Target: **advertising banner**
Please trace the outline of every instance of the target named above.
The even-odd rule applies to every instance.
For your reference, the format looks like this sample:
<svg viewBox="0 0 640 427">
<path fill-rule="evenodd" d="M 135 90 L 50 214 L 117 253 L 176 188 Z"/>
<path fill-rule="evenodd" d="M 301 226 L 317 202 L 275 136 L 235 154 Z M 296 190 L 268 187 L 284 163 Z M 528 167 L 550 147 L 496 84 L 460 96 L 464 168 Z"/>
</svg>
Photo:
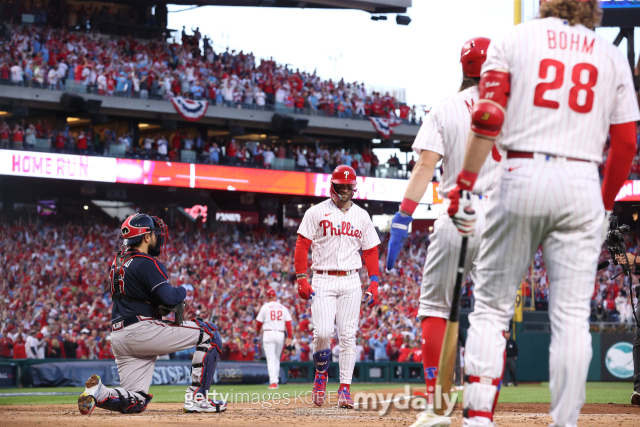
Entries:
<svg viewBox="0 0 640 427">
<path fill-rule="evenodd" d="M 640 180 L 627 180 L 620 189 L 615 201 L 640 201 Z"/>
<path fill-rule="evenodd" d="M 634 366 L 633 361 L 633 333 L 604 333 L 600 334 L 601 340 L 601 381 L 633 381 Z"/>
<path fill-rule="evenodd" d="M 71 155 L 7 150 L 0 150 L 0 174 L 18 176 L 136 184 L 190 188 L 196 188 L 307 196 L 330 197 L 330 174 L 273 170 L 173 162 Z M 357 176 L 356 199 L 363 200 L 401 202 L 408 180 Z M 434 204 L 442 203 L 442 199 L 437 191 L 438 183 L 430 183 L 421 203 Z M 640 198 L 640 187 L 638 193 Z"/>
<path fill-rule="evenodd" d="M 87 378 L 94 374 L 99 375 L 106 386 L 120 386 L 120 381 L 117 366 L 114 360 L 95 360 L 97 361 L 56 362 L 33 365 L 29 366 L 23 378 L 23 387 L 83 387 Z M 222 385 L 237 384 L 266 384 L 269 380 L 267 367 L 266 363 L 252 362 L 236 362 L 220 361 L 217 366 L 214 376 L 213 383 Z M 191 385 L 191 362 L 187 360 L 163 360 L 156 362 L 152 381 L 152 385 Z M 280 383 L 286 383 L 286 376 L 281 368 L 280 373 Z"/>
</svg>

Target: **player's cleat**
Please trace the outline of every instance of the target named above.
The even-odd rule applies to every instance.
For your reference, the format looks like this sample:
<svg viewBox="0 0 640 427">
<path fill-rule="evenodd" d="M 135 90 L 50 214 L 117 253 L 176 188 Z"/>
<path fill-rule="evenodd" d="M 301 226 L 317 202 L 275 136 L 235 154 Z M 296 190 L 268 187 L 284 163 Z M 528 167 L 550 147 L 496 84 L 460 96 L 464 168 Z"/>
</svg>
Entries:
<svg viewBox="0 0 640 427">
<path fill-rule="evenodd" d="M 640 406 L 640 392 L 638 391 L 634 391 L 631 397 L 631 404 Z"/>
<path fill-rule="evenodd" d="M 450 426 L 452 421 L 449 417 L 438 415 L 434 413 L 432 408 L 430 407 L 418 414 L 417 418 L 415 423 L 409 427 L 446 427 Z"/>
<path fill-rule="evenodd" d="M 338 405 L 340 408 L 344 408 L 353 409 L 354 405 L 353 401 L 350 395 L 350 391 L 347 387 L 343 387 L 338 390 Z"/>
<path fill-rule="evenodd" d="M 185 413 L 217 413 L 226 411 L 227 407 L 227 402 L 210 399 L 198 401 L 196 400 L 186 400 L 183 409 Z"/>
<path fill-rule="evenodd" d="M 78 399 L 78 404 L 79 412 L 83 415 L 89 415 L 95 408 L 97 403 L 95 396 L 100 390 L 102 386 L 101 378 L 97 375 L 93 375 L 85 382 L 85 389 Z"/>
<path fill-rule="evenodd" d="M 276 383 L 272 383 L 268 388 L 269 389 L 278 389 L 279 387 L 280 386 Z"/>
<path fill-rule="evenodd" d="M 316 372 L 314 381 L 314 385 L 312 391 L 312 399 L 313 403 L 317 406 L 321 406 L 325 403 L 326 395 L 326 387 L 328 376 L 327 372 Z"/>
</svg>

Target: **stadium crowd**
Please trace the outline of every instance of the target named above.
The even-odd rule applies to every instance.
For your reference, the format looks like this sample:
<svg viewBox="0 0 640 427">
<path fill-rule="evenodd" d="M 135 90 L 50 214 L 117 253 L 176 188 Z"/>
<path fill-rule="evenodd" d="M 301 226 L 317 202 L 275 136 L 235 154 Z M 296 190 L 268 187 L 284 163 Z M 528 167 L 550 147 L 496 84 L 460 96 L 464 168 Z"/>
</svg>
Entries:
<svg viewBox="0 0 640 427">
<path fill-rule="evenodd" d="M 98 224 L 83 226 L 71 222 L 64 224 L 41 220 L 36 223 L 17 225 L 0 224 L 0 281 L 2 292 L 2 325 L 0 331 L 0 358 L 78 358 L 97 359 L 114 358 L 110 343 L 110 299 L 107 270 L 122 240 L 117 224 Z M 164 261 L 172 284 L 187 288 L 187 317 L 200 316 L 214 320 L 221 327 L 225 341 L 223 359 L 241 361 L 261 358 L 260 340 L 255 331 L 255 317 L 264 300 L 267 287 L 274 287 L 281 302 L 291 310 L 295 331 L 292 343 L 283 354 L 283 361 L 308 361 L 313 326 L 310 320 L 310 304 L 297 296 L 293 263 L 296 236 L 291 228 L 286 233 L 264 228 L 217 227 L 214 231 L 178 222 L 172 227 L 168 258 Z M 382 361 L 421 361 L 419 323 L 416 318 L 422 269 L 429 242 L 427 234 L 412 233 L 394 272 L 382 273 L 379 306 L 373 310 L 363 307 L 358 338 L 359 360 Z M 621 278 L 610 280 L 618 267 L 611 266 L 599 273 L 594 287 L 592 321 L 625 322 L 631 319 L 629 295 L 624 291 Z M 540 250 L 523 283 L 525 307 L 534 303 L 536 309 L 545 310 L 548 304 L 548 284 Z M 463 308 L 473 308 L 473 283 L 468 279 L 463 288 Z M 631 252 L 637 253 L 639 240 L 635 236 L 628 241 Z M 385 235 L 380 253 L 381 272 L 386 254 Z M 364 288 L 367 284 L 366 267 L 360 271 Z M 188 351 L 172 357 L 189 357 Z"/>
<path fill-rule="evenodd" d="M 208 38 L 203 39 L 203 51 L 200 50 L 201 35 L 197 29 L 193 36 L 187 36 L 183 28 L 182 44 L 157 39 L 146 42 L 130 36 L 117 39 L 102 36 L 96 32 L 71 32 L 65 27 L 12 26 L 2 43 L 0 51 L 0 83 L 54 90 L 70 89 L 110 96 L 163 99 L 179 96 L 237 108 L 284 109 L 292 112 L 345 118 L 392 117 L 402 119 L 405 124 L 419 124 L 417 106 L 411 107 L 394 99 L 389 93 L 367 92 L 364 83 L 324 80 L 316 74 L 292 69 L 287 65 L 278 64 L 273 58 L 257 61 L 253 54 L 228 49 L 216 53 Z"/>
</svg>

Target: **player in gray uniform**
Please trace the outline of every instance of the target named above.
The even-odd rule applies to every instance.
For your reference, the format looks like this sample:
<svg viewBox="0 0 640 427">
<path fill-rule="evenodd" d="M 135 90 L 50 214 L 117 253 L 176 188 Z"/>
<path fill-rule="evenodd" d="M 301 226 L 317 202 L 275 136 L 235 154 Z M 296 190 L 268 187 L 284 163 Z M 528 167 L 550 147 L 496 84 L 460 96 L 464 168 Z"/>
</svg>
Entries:
<svg viewBox="0 0 640 427">
<path fill-rule="evenodd" d="M 164 246 L 168 239 L 168 228 L 161 219 L 142 214 L 134 214 L 125 220 L 121 228 L 124 244 L 129 247 L 116 255 L 110 270 L 110 282 L 113 302 L 112 313 L 112 346 L 118 368 L 121 387 L 109 388 L 103 385 L 98 375 L 92 375 L 87 381 L 85 390 L 77 400 L 80 414 L 88 415 L 97 407 L 123 413 L 139 413 L 145 410 L 153 396 L 148 393 L 152 379 L 157 356 L 196 347 L 192 362 L 192 384 L 186 389 L 184 412 L 221 412 L 226 410 L 227 403 L 208 399 L 208 393 L 222 348 L 222 341 L 216 325 L 198 318 L 187 321 L 181 320 L 186 290 L 182 287 L 172 287 L 168 281 L 168 275 L 163 264 L 154 257 L 162 255 Z M 176 311 L 176 323 L 163 321 L 161 317 L 170 311 Z"/>
</svg>

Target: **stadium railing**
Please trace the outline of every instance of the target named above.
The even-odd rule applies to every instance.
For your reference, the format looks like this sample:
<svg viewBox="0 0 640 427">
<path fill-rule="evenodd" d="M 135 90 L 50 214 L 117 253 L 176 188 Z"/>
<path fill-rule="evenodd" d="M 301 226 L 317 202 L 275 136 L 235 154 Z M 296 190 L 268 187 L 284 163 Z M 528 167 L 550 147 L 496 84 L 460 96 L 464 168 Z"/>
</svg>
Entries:
<svg viewBox="0 0 640 427">
<path fill-rule="evenodd" d="M 279 103 L 275 105 L 269 104 L 262 106 L 255 104 L 249 104 L 242 102 L 234 102 L 224 101 L 221 103 L 216 103 L 215 99 L 211 99 L 199 97 L 195 97 L 192 99 L 201 100 L 205 99 L 212 105 L 228 107 L 229 108 L 276 112 L 287 114 L 295 114 L 311 116 L 330 117 L 342 119 L 363 120 L 369 120 L 369 117 L 376 117 L 344 112 L 341 113 L 336 110 L 332 115 L 323 110 L 316 110 L 309 108 L 299 108 L 287 107 Z M 134 98 L 140 98 L 140 95 L 136 93 L 114 92 L 113 95 L 106 94 L 99 90 L 94 86 L 90 86 L 79 81 L 66 79 L 64 84 L 59 82 L 53 90 L 58 91 L 81 94 L 89 94 L 101 96 L 108 96 Z M 34 81 L 24 81 L 19 84 L 15 84 L 10 80 L 4 79 L 0 79 L 0 85 L 6 85 L 45 90 L 51 90 L 49 84 L 45 83 L 41 84 Z M 160 101 L 165 101 L 169 99 L 162 93 L 153 93 L 149 92 L 146 99 Z M 403 120 L 403 124 L 412 125 L 421 125 L 415 121 Z"/>
</svg>

